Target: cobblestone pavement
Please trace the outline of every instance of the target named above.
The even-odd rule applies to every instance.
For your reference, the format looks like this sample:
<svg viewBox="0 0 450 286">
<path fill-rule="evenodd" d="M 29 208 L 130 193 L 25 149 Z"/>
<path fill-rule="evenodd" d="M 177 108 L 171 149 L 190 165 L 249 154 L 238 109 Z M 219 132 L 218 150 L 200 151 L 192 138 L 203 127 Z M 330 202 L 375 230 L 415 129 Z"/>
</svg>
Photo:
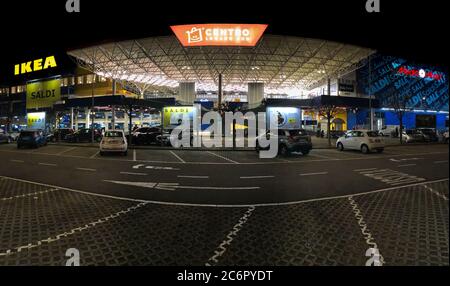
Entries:
<svg viewBox="0 0 450 286">
<path fill-rule="evenodd" d="M 335 199 L 318 200 L 288 205 L 245 207 L 201 207 L 150 203 L 145 201 L 123 200 L 56 188 L 0 177 L 0 265 L 65 265 L 67 248 L 77 248 L 80 252 L 80 265 L 364 265 L 370 257 L 365 256 L 367 249 L 376 245 L 383 259 L 384 265 L 449 265 L 449 237 L 448 180 L 403 188 L 398 188 Z"/>
</svg>

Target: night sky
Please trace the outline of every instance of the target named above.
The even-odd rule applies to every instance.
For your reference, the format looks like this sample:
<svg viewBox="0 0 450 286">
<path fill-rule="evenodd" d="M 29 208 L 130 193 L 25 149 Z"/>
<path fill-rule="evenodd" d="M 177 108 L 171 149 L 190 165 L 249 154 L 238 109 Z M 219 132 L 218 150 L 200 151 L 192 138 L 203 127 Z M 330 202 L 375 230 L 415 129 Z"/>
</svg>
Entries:
<svg viewBox="0 0 450 286">
<path fill-rule="evenodd" d="M 29 60 L 51 53 L 63 53 L 67 50 L 106 42 L 161 35 L 171 35 L 169 25 L 174 24 L 203 23 L 211 22 L 266 23 L 270 25 L 266 33 L 299 36 L 326 39 L 373 48 L 386 54 L 404 57 L 421 63 L 448 66 L 448 9 L 444 6 L 446 1 L 430 0 L 425 1 L 381 0 L 382 13 L 370 14 L 365 11 L 365 0 L 289 1 L 194 1 L 173 1 L 115 0 L 81 0 L 81 13 L 68 14 L 65 10 L 65 0 L 43 1 L 16 1 L 0 1 L 1 46 L 0 63 L 0 81 L 6 79 L 5 70 L 11 68 L 11 64 L 18 63 L 22 60 Z"/>
</svg>

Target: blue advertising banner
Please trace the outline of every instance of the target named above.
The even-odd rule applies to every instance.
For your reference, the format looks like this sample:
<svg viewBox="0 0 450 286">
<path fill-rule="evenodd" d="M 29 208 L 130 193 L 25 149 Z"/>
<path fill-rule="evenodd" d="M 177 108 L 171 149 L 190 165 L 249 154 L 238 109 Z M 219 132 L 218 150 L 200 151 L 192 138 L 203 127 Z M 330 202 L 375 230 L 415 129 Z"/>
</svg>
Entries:
<svg viewBox="0 0 450 286">
<path fill-rule="evenodd" d="M 389 107 L 389 98 L 394 94 L 400 96 L 400 98 L 409 97 L 407 104 L 407 108 L 440 111 L 449 111 L 449 101 L 448 72 L 442 68 L 418 64 L 399 58 L 377 54 L 371 56 L 371 67 L 369 76 L 369 66 L 367 65 L 357 71 L 357 86 L 358 92 L 367 95 L 372 94 L 379 100 L 382 107 Z"/>
</svg>

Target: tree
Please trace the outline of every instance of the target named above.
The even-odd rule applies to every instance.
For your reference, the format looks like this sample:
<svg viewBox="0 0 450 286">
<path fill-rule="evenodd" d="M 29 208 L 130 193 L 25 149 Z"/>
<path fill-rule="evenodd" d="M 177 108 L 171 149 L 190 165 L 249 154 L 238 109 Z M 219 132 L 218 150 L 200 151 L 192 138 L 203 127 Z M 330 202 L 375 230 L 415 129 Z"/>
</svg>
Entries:
<svg viewBox="0 0 450 286">
<path fill-rule="evenodd" d="M 403 118 L 406 112 L 411 110 L 411 108 L 408 108 L 408 103 L 412 97 L 413 96 L 409 94 L 407 95 L 402 95 L 397 92 L 392 92 L 387 98 L 386 105 L 390 108 L 394 109 L 394 111 L 399 121 L 400 128 L 399 132 L 400 144 L 404 143 L 403 142 L 403 138 L 402 134 L 403 128 Z"/>
<path fill-rule="evenodd" d="M 328 103 L 322 104 L 322 102 L 321 97 L 317 97 L 313 99 L 312 100 L 314 107 L 318 112 L 319 116 L 327 120 L 327 130 L 328 146 L 330 147 L 332 146 L 331 141 L 331 131 L 330 133 L 331 125 L 331 121 L 335 118 L 339 111 L 339 107 L 335 105 Z"/>
</svg>

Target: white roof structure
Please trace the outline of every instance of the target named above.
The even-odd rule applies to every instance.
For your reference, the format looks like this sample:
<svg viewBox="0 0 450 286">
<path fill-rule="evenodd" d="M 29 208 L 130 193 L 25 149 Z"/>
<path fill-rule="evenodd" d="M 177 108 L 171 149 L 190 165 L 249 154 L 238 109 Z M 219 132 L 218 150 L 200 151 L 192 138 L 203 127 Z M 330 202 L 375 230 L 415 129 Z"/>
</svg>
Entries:
<svg viewBox="0 0 450 286">
<path fill-rule="evenodd" d="M 287 36 L 263 35 L 255 47 L 220 47 L 215 46 L 207 47 L 183 47 L 175 36 L 164 36 L 125 41 L 99 45 L 70 51 L 68 54 L 74 57 L 81 66 L 100 75 L 122 81 L 141 90 L 154 86 L 163 86 L 171 88 L 176 88 L 180 82 L 196 82 L 197 89 L 204 90 L 217 90 L 218 75 L 222 73 L 224 90 L 247 91 L 247 82 L 264 82 L 266 92 L 283 92 L 290 89 L 305 90 L 310 90 L 326 82 L 326 78 L 336 78 L 356 69 L 362 61 L 376 51 L 366 48 L 323 40 Z"/>
</svg>

